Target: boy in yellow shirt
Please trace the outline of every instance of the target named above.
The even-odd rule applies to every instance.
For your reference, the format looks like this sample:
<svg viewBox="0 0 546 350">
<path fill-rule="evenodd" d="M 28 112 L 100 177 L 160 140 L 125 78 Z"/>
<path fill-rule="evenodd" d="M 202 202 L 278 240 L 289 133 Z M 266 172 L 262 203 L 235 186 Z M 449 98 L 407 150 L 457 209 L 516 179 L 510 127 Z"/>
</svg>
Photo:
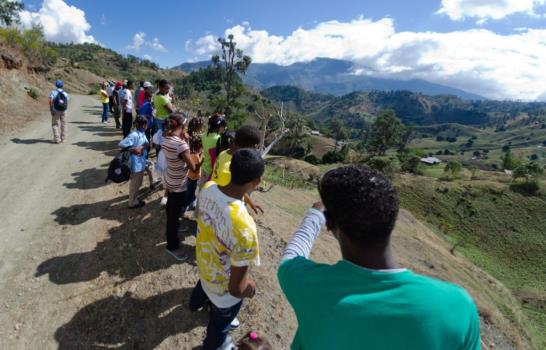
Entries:
<svg viewBox="0 0 546 350">
<path fill-rule="evenodd" d="M 264 161 L 255 149 L 241 149 L 233 153 L 230 168 L 232 179 L 225 187 L 212 182 L 205 184 L 199 196 L 200 208 L 197 219 L 198 229 L 196 240 L 196 257 L 199 276 L 199 280 L 192 293 L 189 306 L 191 311 L 196 311 L 209 304 L 209 323 L 203 345 L 203 350 L 235 348 L 228 334 L 245 298 L 252 298 L 256 291 L 256 283 L 248 276 L 249 268 L 260 265 L 258 239 L 255 222 L 248 213 L 243 202 L 244 195 L 254 190 L 260 183 L 264 170 Z"/>
<path fill-rule="evenodd" d="M 236 131 L 234 140 L 228 149 L 220 153 L 215 163 L 211 179 L 213 181 L 220 186 L 227 186 L 231 181 L 231 176 L 230 167 L 232 156 L 237 150 L 247 148 L 257 150 L 261 142 L 261 138 L 260 131 L 255 127 L 246 125 L 241 127 Z M 245 193 L 244 202 L 249 205 L 256 214 L 264 212 L 262 208 L 251 200 L 249 195 Z"/>
</svg>

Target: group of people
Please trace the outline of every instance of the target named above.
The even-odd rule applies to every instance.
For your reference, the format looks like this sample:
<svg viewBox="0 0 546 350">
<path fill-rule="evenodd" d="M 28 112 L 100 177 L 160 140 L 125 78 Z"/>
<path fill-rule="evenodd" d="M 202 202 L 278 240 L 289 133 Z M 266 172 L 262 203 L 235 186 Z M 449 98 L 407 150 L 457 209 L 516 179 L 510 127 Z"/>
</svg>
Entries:
<svg viewBox="0 0 546 350">
<path fill-rule="evenodd" d="M 279 262 L 278 279 L 280 286 L 297 317 L 298 327 L 291 349 L 480 349 L 480 325 L 478 311 L 471 297 L 459 286 L 415 273 L 397 265 L 390 243 L 399 208 L 398 196 L 389 179 L 381 173 L 361 165 L 349 165 L 330 170 L 321 177 L 318 186 L 319 201 L 310 208 L 284 250 Z M 232 134 L 226 131 L 226 118 L 216 113 L 206 118 L 199 114 L 191 118 L 177 110 L 169 97 L 170 83 L 160 80 L 156 94 L 147 82 L 142 83 L 143 99 L 137 101 L 138 114 L 131 132 L 133 83 L 129 81 L 125 84 L 115 84 L 118 94 L 114 101 L 122 117 L 123 138 L 120 147 L 131 151 L 130 208 L 138 208 L 145 204 L 136 197 L 145 171 L 150 169 L 148 158 L 151 151 L 157 154 L 156 170 L 160 173 L 165 191 L 167 252 L 180 262 L 189 259 L 180 248 L 180 237 L 188 232 L 180 223 L 185 210 L 193 205 L 198 228 L 195 248 L 199 279 L 189 299 L 189 311 L 208 310 L 209 318 L 203 349 L 273 349 L 265 338 L 255 332 L 250 332 L 236 344 L 228 334 L 238 324 L 237 316 L 245 299 L 254 297 L 260 289 L 251 276 L 251 269 L 260 265 L 260 253 L 259 234 L 253 217 L 247 207 L 258 213 L 264 211 L 250 199 L 250 195 L 260 184 L 266 166 L 258 149 L 262 134 L 253 126 L 242 126 Z M 324 227 L 331 232 L 339 244 L 342 259 L 334 264 L 317 263 L 309 258 L 312 248 Z"/>
</svg>

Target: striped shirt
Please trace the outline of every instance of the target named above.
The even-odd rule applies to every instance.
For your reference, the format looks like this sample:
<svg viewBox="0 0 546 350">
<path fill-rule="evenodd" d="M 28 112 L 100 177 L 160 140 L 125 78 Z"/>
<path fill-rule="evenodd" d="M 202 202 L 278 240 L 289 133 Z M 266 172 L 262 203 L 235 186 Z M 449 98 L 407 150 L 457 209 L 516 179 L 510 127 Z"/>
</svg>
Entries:
<svg viewBox="0 0 546 350">
<path fill-rule="evenodd" d="M 184 140 L 177 136 L 168 136 L 163 139 L 163 143 L 161 145 L 162 153 L 163 151 L 167 161 L 167 170 L 164 175 L 165 188 L 172 192 L 185 192 L 188 169 L 186 162 L 179 156 L 190 148 Z"/>
</svg>

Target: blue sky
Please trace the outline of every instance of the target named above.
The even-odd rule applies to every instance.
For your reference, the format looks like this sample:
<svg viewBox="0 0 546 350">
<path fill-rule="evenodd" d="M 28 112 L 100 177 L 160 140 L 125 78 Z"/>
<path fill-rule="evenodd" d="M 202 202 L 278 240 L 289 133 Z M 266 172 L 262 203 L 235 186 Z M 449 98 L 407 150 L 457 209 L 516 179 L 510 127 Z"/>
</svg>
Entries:
<svg viewBox="0 0 546 350">
<path fill-rule="evenodd" d="M 378 1 L 338 0 L 214 1 L 210 0 L 190 1 L 163 0 L 154 2 L 137 0 L 129 2 L 105 0 L 42 0 L 25 2 L 27 13 L 23 18 L 23 24 L 42 23 L 51 41 L 94 41 L 120 52 L 150 58 L 166 68 L 186 61 L 206 59 L 215 51 L 214 38 L 229 31 L 235 33 L 241 47 L 257 61 L 287 64 L 320 56 L 348 59 L 372 69 L 362 73 L 399 78 L 423 78 L 498 98 L 538 98 L 544 93 L 538 84 L 529 87 L 529 76 L 536 62 L 530 62 L 533 51 L 538 51 L 536 60 L 546 61 L 546 33 L 542 33 L 546 25 L 546 0 L 388 0 Z M 510 81 L 501 77 L 519 60 L 527 69 L 512 74 Z M 513 45 L 519 47 L 510 57 L 504 57 L 503 50 L 514 51 Z M 494 61 L 510 60 L 502 67 Z M 444 57 L 452 49 L 455 54 Z M 499 84 L 512 87 L 500 89 Z M 520 41 L 528 42 L 524 48 Z M 469 66 L 469 61 L 478 63 Z M 479 51 L 483 43 L 484 52 Z"/>
</svg>

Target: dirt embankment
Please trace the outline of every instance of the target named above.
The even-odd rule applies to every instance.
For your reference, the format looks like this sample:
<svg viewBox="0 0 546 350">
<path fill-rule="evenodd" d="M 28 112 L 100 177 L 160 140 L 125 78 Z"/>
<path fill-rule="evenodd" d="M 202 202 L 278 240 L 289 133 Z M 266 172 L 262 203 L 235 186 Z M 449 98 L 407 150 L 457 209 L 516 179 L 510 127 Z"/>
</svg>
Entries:
<svg viewBox="0 0 546 350">
<path fill-rule="evenodd" d="M 27 57 L 18 50 L 7 46 L 0 43 L 0 91 L 1 95 L 0 100 L 0 134 L 10 133 L 17 129 L 25 126 L 29 121 L 41 118 L 45 111 L 47 115 L 47 96 L 51 88 L 46 81 L 43 67 L 36 66 L 26 58 Z M 35 93 L 34 98 L 30 96 Z"/>
<path fill-rule="evenodd" d="M 100 113 L 99 101 L 89 96 L 74 96 L 69 114 L 68 142 L 59 145 L 51 144 L 50 122 L 36 123 L 16 133 L 14 138 L 0 138 L 0 153 L 6 168 L 0 175 L 0 211 L 4 214 L 0 229 L 0 331 L 0 349 L 89 349 L 106 348 L 129 349 L 197 349 L 203 338 L 207 317 L 205 313 L 190 313 L 186 306 L 197 277 L 194 254 L 195 236 L 186 235 L 182 246 L 191 257 L 187 263 L 177 263 L 165 253 L 165 214 L 159 205 L 160 192 L 142 188 L 142 196 L 147 202 L 146 207 L 133 211 L 126 208 L 128 185 L 104 184 L 106 166 L 115 152 L 121 135 L 113 126 L 99 123 Z M 267 212 L 257 217 L 263 264 L 251 272 L 258 285 L 257 297 L 246 302 L 240 314 L 241 328 L 232 334 L 236 339 L 251 329 L 271 339 L 275 349 L 288 349 L 296 327 L 296 320 L 277 283 L 276 270 L 282 250 L 306 210 L 317 198 L 316 192 L 275 186 L 269 193 L 255 193 L 255 199 Z M 501 284 L 462 258 L 451 254 L 446 243 L 406 211 L 402 211 L 394 234 L 394 249 L 402 265 L 420 272 L 458 283 L 466 287 L 475 299 L 482 315 L 482 330 L 484 345 L 495 344 L 495 349 L 529 348 L 526 342 L 518 333 L 517 324 L 505 318 L 491 298 L 511 300 L 511 295 Z M 317 242 L 311 257 L 319 261 L 332 262 L 339 258 L 338 242 L 325 231 Z"/>
</svg>

